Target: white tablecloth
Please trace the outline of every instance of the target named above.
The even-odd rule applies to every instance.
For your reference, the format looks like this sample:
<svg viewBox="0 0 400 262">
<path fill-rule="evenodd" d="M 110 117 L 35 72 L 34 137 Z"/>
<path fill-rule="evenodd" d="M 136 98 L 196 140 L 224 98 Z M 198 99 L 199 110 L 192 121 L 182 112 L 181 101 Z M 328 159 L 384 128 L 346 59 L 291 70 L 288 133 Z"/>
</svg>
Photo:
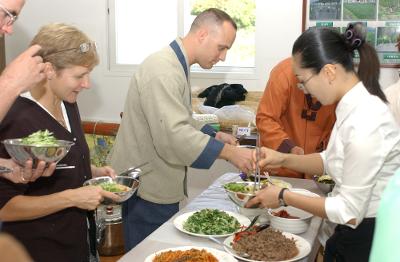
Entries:
<svg viewBox="0 0 400 262">
<path fill-rule="evenodd" d="M 205 208 L 216 208 L 227 211 L 238 212 L 234 203 L 230 201 L 221 185 L 228 182 L 240 179 L 237 173 L 227 173 L 219 178 L 207 189 L 181 210 L 173 217 L 165 223 L 134 248 L 124 255 L 118 262 L 131 262 L 144 261 L 147 256 L 162 249 L 180 246 L 194 246 L 209 247 L 221 250 L 224 248 L 207 239 L 193 236 L 181 232 L 174 227 L 173 222 L 175 217 L 187 212 L 194 211 Z M 318 251 L 319 245 L 317 235 L 322 219 L 314 216 L 311 222 L 308 230 L 304 233 L 299 235 L 308 241 L 312 245 L 312 250 L 309 256 L 299 261 L 313 261 Z M 312 180 L 289 178 L 280 177 L 279 179 L 289 182 L 293 187 L 306 189 L 318 194 L 323 195 Z"/>
</svg>

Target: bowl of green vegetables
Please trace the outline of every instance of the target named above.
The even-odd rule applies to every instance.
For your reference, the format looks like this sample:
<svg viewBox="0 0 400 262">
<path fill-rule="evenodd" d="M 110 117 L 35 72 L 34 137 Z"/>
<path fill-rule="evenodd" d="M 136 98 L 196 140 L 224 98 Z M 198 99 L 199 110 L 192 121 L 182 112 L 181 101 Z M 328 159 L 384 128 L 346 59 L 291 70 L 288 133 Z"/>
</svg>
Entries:
<svg viewBox="0 0 400 262">
<path fill-rule="evenodd" d="M 108 205 L 116 203 L 121 203 L 129 199 L 136 191 L 140 183 L 140 181 L 132 177 L 124 176 L 117 176 L 113 178 L 106 176 L 101 176 L 103 177 L 98 177 L 85 181 L 83 185 L 86 186 L 92 185 L 95 186 L 100 186 L 103 190 L 111 192 L 119 196 L 119 201 L 114 201 L 106 197 L 101 204 Z"/>
<path fill-rule="evenodd" d="M 314 175 L 313 178 L 314 181 L 318 187 L 323 193 L 327 194 L 332 191 L 335 185 L 335 183 L 331 176 L 328 175 L 324 175 L 320 176 Z"/>
<path fill-rule="evenodd" d="M 260 189 L 254 187 L 254 182 L 230 182 L 223 185 L 223 186 L 228 196 L 234 203 L 240 207 L 244 207 L 248 201 L 254 197 L 256 191 Z M 250 208 L 257 208 L 257 206 L 253 207 Z"/>
<path fill-rule="evenodd" d="M 39 161 L 44 161 L 47 163 L 56 163 L 60 161 L 69 151 L 71 147 L 74 143 L 69 141 L 63 140 L 57 140 L 53 135 L 53 133 L 46 130 L 40 130 L 26 137 L 22 138 L 12 139 L 7 139 L 1 142 L 4 144 L 5 148 L 8 153 L 19 165 L 24 166 L 27 160 L 33 160 L 34 169 Z"/>
</svg>

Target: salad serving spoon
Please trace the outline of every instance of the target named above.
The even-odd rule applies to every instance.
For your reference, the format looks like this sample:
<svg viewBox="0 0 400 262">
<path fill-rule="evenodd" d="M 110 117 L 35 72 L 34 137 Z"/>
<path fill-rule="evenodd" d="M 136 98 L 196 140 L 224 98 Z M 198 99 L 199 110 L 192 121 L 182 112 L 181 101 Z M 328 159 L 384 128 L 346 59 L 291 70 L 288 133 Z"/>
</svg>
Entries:
<svg viewBox="0 0 400 262">
<path fill-rule="evenodd" d="M 250 255 L 244 252 L 239 252 L 233 249 L 232 246 L 229 245 L 224 243 L 217 239 L 211 236 L 208 236 L 208 239 L 224 247 L 226 247 L 233 251 L 235 253 L 239 256 L 243 258 L 249 258 L 250 256 Z"/>
</svg>

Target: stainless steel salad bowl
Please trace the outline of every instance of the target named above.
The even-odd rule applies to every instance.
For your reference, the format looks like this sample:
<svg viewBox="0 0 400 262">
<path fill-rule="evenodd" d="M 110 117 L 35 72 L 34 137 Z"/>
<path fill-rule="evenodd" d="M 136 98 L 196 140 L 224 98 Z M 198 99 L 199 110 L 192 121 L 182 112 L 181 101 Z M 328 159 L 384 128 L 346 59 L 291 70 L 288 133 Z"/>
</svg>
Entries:
<svg viewBox="0 0 400 262">
<path fill-rule="evenodd" d="M 335 183 L 332 179 L 320 180 L 320 176 L 314 175 L 313 178 L 314 181 L 318 187 L 322 192 L 326 194 L 332 191 L 335 185 Z M 322 181 L 324 182 L 321 182 Z"/>
<path fill-rule="evenodd" d="M 240 207 L 244 207 L 247 202 L 255 196 L 254 186 L 254 182 L 230 182 L 223 185 L 224 188 L 229 197 L 234 203 Z M 257 208 L 257 206 L 253 207 L 250 208 Z"/>
<path fill-rule="evenodd" d="M 37 163 L 41 160 L 45 161 L 46 163 L 59 162 L 69 151 L 71 147 L 74 143 L 69 141 L 61 140 L 57 140 L 57 145 L 27 145 L 22 143 L 22 139 L 7 139 L 2 141 L 8 153 L 19 165 L 24 166 L 27 160 L 33 160 L 33 167 L 36 167 Z"/>
<path fill-rule="evenodd" d="M 129 199 L 136 191 L 140 183 L 140 181 L 132 177 L 124 176 L 116 176 L 113 180 L 113 178 L 107 176 L 103 176 L 103 177 L 92 178 L 92 179 L 85 181 L 83 185 L 85 186 L 92 185 L 96 186 L 100 186 L 105 190 L 112 192 L 120 197 L 119 201 L 114 201 L 108 198 L 105 198 L 101 204 L 108 205 L 117 203 L 121 203 Z M 105 187 L 105 185 L 109 185 L 111 184 L 115 184 L 124 186 L 128 190 L 119 192 L 117 191 L 111 190 Z"/>
</svg>

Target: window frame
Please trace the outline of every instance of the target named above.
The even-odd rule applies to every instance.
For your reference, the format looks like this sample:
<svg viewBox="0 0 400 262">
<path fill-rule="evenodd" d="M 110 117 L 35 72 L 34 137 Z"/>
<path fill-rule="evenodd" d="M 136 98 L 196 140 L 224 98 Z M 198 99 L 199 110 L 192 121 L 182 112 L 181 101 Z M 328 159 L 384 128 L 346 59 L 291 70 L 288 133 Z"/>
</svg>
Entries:
<svg viewBox="0 0 400 262">
<path fill-rule="evenodd" d="M 107 0 L 107 16 L 108 14 L 107 23 L 108 27 L 107 38 L 108 47 L 107 62 L 107 69 L 112 75 L 127 76 L 132 75 L 132 72 L 136 71 L 140 64 L 135 64 L 125 65 L 116 63 L 116 32 L 114 29 L 116 25 L 115 20 L 115 1 L 119 0 Z M 212 69 L 206 70 L 197 65 L 193 65 L 191 68 L 191 78 L 207 78 L 214 79 L 219 78 L 242 79 L 257 79 L 257 59 L 254 57 L 254 67 L 223 66 L 214 66 Z M 184 36 L 184 22 L 185 8 L 188 8 L 188 2 L 183 0 L 177 0 L 178 4 L 177 6 L 178 10 L 178 21 L 177 30 L 179 38 Z M 257 50 L 256 45 L 255 48 Z"/>
</svg>

